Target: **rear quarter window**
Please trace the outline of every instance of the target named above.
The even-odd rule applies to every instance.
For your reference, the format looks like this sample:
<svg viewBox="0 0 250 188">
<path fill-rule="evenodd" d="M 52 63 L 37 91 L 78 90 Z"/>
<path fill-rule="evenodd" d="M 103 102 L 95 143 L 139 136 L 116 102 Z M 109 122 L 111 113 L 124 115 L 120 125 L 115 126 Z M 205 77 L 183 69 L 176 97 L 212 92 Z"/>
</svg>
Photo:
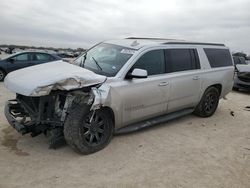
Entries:
<svg viewBox="0 0 250 188">
<path fill-rule="evenodd" d="M 220 49 L 208 48 L 204 48 L 205 53 L 209 61 L 211 67 L 215 67 L 213 68 L 220 67 L 231 66 L 233 65 L 231 55 L 228 49 Z"/>
<path fill-rule="evenodd" d="M 42 53 L 37 53 L 35 54 L 36 58 L 35 59 L 39 61 L 48 61 L 53 60 L 53 57 L 51 55 Z"/>
</svg>

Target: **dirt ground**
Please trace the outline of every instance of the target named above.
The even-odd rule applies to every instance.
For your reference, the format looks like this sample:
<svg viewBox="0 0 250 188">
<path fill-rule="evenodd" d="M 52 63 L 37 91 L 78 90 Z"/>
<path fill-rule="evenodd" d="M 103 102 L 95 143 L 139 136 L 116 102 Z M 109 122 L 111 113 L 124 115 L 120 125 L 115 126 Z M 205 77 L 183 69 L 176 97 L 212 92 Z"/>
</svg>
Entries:
<svg viewBox="0 0 250 188">
<path fill-rule="evenodd" d="M 0 83 L 0 188 L 16 188 L 23 187 L 28 188 L 39 187 L 43 188 L 86 187 L 176 187 L 180 188 L 184 187 L 211 188 L 223 187 L 244 188 L 250 188 L 250 110 L 244 107 L 250 106 L 250 93 L 240 92 L 232 92 L 227 96 L 227 100 L 222 99 L 216 113 L 213 117 L 205 119 L 190 115 L 172 121 L 143 131 L 121 136 L 116 136 L 108 146 L 103 150 L 94 154 L 86 156 L 82 156 L 72 151 L 68 146 L 55 150 L 48 149 L 48 140 L 43 135 L 33 138 L 28 135 L 22 136 L 18 134 L 15 130 L 8 125 L 3 113 L 4 104 L 6 100 L 14 97 L 14 94 L 9 92 L 4 88 L 3 83 Z"/>
</svg>

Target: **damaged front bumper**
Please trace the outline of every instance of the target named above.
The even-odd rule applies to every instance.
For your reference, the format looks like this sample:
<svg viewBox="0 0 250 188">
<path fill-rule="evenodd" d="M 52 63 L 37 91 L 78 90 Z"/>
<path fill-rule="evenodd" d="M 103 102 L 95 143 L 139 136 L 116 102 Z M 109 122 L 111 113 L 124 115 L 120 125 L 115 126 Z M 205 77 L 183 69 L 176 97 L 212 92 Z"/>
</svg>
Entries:
<svg viewBox="0 0 250 188">
<path fill-rule="evenodd" d="M 61 119 L 62 110 L 60 112 L 56 112 L 56 108 L 57 102 L 59 95 L 46 96 L 42 97 L 28 97 L 21 95 L 17 95 L 16 99 L 8 101 L 5 105 L 5 110 L 4 110 L 6 118 L 11 126 L 16 129 L 19 133 L 24 134 L 31 133 L 31 136 L 35 136 L 41 133 L 46 133 L 46 131 L 62 127 L 63 123 Z M 60 116 L 57 114 L 60 113 Z"/>
<path fill-rule="evenodd" d="M 23 123 L 21 120 L 20 123 L 17 119 L 17 114 L 15 113 L 16 109 L 20 108 L 20 104 L 18 104 L 16 100 L 10 100 L 5 104 L 5 108 L 4 110 L 6 118 L 11 126 L 16 129 L 19 133 L 24 134 L 28 133 L 29 131 L 30 133 L 29 128 L 31 126 L 27 125 L 23 124 Z"/>
<path fill-rule="evenodd" d="M 35 136 L 41 133 L 47 133 L 47 132 L 55 129 L 59 130 L 63 130 L 64 123 L 70 108 L 73 102 L 78 104 L 91 106 L 90 110 L 95 110 L 100 108 L 102 104 L 102 100 L 101 99 L 103 91 L 94 87 L 89 89 L 86 91 L 58 92 L 50 93 L 50 95 L 38 97 L 30 97 L 18 94 L 17 93 L 16 99 L 8 101 L 5 106 L 5 114 L 6 118 L 11 126 L 16 129 L 19 133 L 24 134 L 31 133 L 31 136 Z"/>
</svg>

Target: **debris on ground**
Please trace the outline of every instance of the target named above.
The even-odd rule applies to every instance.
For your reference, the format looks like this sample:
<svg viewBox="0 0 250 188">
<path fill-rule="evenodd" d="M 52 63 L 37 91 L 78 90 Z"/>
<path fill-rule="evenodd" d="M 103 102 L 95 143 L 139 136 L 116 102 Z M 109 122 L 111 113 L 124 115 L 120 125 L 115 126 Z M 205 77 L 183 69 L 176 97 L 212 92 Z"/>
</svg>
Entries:
<svg viewBox="0 0 250 188">
<path fill-rule="evenodd" d="M 205 125 L 205 123 L 200 124 L 204 127 Z"/>
<path fill-rule="evenodd" d="M 234 118 L 235 114 L 234 111 L 230 111 L 231 116 L 233 116 Z"/>
<path fill-rule="evenodd" d="M 246 106 L 244 110 L 249 111 L 250 111 L 250 106 Z"/>
</svg>

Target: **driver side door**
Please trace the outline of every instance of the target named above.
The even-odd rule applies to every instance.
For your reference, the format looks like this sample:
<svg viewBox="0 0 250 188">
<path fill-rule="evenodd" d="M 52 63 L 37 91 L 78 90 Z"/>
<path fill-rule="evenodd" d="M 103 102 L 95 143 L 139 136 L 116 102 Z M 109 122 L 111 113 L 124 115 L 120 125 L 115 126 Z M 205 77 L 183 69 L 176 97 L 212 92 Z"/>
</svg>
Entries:
<svg viewBox="0 0 250 188">
<path fill-rule="evenodd" d="M 113 87 L 115 95 L 119 96 L 115 97 L 120 99 L 122 109 L 120 109 L 121 117 L 121 122 L 122 126 L 126 125 L 150 118 L 159 115 L 166 113 L 169 94 L 169 81 L 166 77 L 165 60 L 164 50 L 154 50 L 147 52 L 138 59 L 130 70 L 131 73 L 135 68 L 143 69 L 148 72 L 148 78 L 140 78 L 126 79 L 117 85 Z"/>
</svg>

